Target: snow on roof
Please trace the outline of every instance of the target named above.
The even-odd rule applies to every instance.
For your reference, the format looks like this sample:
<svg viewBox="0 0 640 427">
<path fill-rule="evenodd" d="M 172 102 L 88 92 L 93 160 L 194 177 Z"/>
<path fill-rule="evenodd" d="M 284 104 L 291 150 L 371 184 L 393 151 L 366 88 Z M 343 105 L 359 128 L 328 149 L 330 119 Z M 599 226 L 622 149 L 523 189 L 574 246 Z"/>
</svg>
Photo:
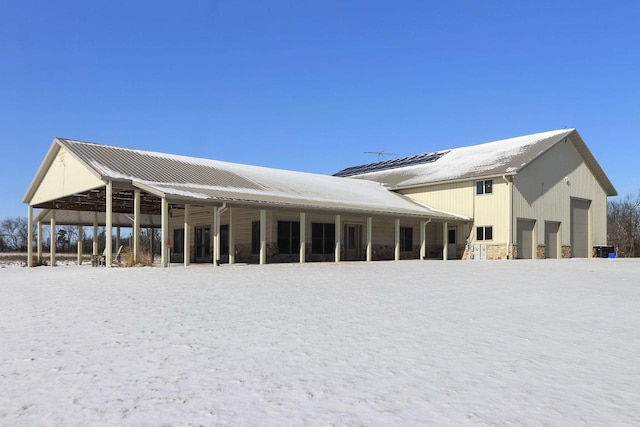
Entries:
<svg viewBox="0 0 640 427">
<path fill-rule="evenodd" d="M 104 179 L 125 180 L 177 200 L 216 201 L 230 201 L 337 210 L 455 219 L 467 219 L 461 216 L 439 211 L 412 201 L 405 197 L 390 191 L 377 182 L 361 180 L 347 180 L 337 177 L 233 163 L 147 151 L 130 149 L 67 139 L 57 138 L 60 144 Z"/>
<path fill-rule="evenodd" d="M 471 146 L 442 151 L 443 155 L 433 162 L 354 175 L 352 178 L 381 182 L 393 189 L 402 188 L 426 184 L 499 175 L 512 175 L 552 146 L 576 130 L 574 129 L 563 129 L 512 138 Z"/>
</svg>

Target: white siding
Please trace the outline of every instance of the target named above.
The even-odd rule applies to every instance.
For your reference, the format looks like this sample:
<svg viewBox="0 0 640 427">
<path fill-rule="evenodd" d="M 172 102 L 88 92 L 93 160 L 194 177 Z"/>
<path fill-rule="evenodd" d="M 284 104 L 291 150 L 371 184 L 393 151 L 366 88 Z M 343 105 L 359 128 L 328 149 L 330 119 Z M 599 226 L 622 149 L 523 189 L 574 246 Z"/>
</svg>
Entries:
<svg viewBox="0 0 640 427">
<path fill-rule="evenodd" d="M 106 184 L 98 178 L 63 148 L 60 148 L 55 158 L 40 183 L 29 204 L 33 205 L 81 192 L 100 187 Z"/>
<path fill-rule="evenodd" d="M 474 202 L 473 197 L 475 193 L 474 181 L 465 181 L 461 182 L 447 183 L 401 190 L 398 192 L 407 196 L 412 199 L 436 209 L 470 217 L 474 217 Z"/>
</svg>

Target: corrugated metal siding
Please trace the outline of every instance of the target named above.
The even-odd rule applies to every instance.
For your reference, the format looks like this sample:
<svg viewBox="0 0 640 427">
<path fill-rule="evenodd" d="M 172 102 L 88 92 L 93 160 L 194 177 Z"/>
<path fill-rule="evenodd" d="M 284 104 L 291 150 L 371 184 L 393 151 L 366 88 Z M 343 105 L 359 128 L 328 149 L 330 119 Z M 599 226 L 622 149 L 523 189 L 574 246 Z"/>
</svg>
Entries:
<svg viewBox="0 0 640 427">
<path fill-rule="evenodd" d="M 605 192 L 583 161 L 571 142 L 567 141 L 558 144 L 533 163 L 514 176 L 514 200 L 513 221 L 518 217 L 534 218 L 540 223 L 547 221 L 561 222 L 561 237 L 562 245 L 570 245 L 570 198 L 573 197 L 592 201 L 591 207 L 592 217 L 592 245 L 606 244 L 606 227 L 607 219 L 606 215 L 607 197 Z M 538 227 L 537 241 L 544 241 L 544 227 Z"/>
</svg>

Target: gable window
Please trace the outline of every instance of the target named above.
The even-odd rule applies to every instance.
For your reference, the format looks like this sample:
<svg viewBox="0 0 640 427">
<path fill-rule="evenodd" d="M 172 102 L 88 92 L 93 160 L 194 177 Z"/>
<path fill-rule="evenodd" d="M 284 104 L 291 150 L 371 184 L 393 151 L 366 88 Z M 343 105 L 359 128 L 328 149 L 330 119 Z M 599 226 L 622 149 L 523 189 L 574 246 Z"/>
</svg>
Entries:
<svg viewBox="0 0 640 427">
<path fill-rule="evenodd" d="M 482 180 L 476 182 L 476 193 L 477 195 L 488 194 L 492 194 L 493 180 Z"/>
<path fill-rule="evenodd" d="M 481 241 L 493 240 L 493 235 L 492 226 L 484 226 L 482 227 L 476 227 L 476 240 Z"/>
<path fill-rule="evenodd" d="M 278 252 L 284 254 L 291 254 L 298 251 L 300 246 L 300 223 L 291 221 L 278 221 Z"/>
<path fill-rule="evenodd" d="M 260 251 L 260 222 L 258 221 L 253 221 L 252 223 L 251 236 L 251 242 L 252 254 L 258 254 Z"/>
<path fill-rule="evenodd" d="M 335 224 L 331 223 L 323 224 L 325 223 L 312 223 L 312 254 L 333 254 L 335 247 Z"/>
<path fill-rule="evenodd" d="M 413 251 L 413 227 L 400 227 L 400 250 L 406 252 Z"/>
</svg>

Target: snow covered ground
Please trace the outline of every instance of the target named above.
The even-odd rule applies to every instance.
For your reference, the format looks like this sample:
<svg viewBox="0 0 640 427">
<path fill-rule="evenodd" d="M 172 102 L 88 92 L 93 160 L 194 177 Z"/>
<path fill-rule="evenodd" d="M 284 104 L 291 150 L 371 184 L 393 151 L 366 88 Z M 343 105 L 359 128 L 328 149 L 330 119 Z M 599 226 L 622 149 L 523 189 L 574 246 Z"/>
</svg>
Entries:
<svg viewBox="0 0 640 427">
<path fill-rule="evenodd" d="M 422 261 L 250 266 L 143 268 L 99 268 L 70 266 L 0 269 L 0 425 L 439 425 L 638 425 L 640 421 L 640 260 L 598 259 L 501 262 Z"/>
</svg>

